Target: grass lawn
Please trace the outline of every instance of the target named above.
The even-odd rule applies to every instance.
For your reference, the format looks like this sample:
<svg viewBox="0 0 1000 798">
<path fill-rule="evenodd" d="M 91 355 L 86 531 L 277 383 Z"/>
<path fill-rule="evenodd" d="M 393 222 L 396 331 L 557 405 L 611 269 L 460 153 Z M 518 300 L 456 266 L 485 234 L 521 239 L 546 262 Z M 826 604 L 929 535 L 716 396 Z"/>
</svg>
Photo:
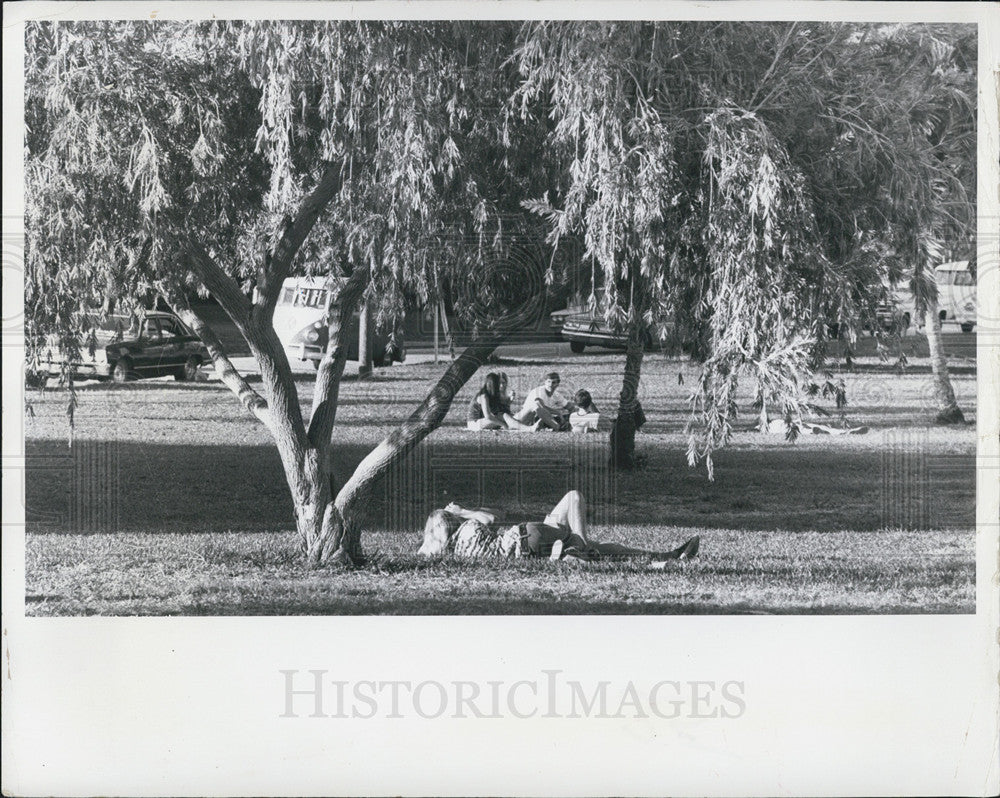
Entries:
<svg viewBox="0 0 1000 798">
<path fill-rule="evenodd" d="M 606 469 L 606 436 L 475 434 L 464 431 L 464 409 L 478 386 L 466 386 L 442 426 L 390 478 L 370 512 L 365 545 L 372 562 L 356 572 L 310 571 L 302 566 L 280 462 L 266 431 L 243 412 L 227 390 L 215 383 L 182 384 L 158 380 L 115 386 L 86 383 L 79 393 L 74 446 L 68 449 L 64 393 L 28 393 L 34 416 L 26 419 L 27 605 L 28 614 L 135 614 L 736 613 L 971 612 L 975 610 L 974 510 L 975 428 L 933 428 L 929 372 L 919 357 L 903 375 L 863 360 L 855 373 L 844 374 L 850 405 L 844 421 L 872 428 L 862 436 L 804 436 L 794 443 L 748 430 L 756 422 L 748 393 L 741 404 L 746 430 L 716 457 L 716 482 L 685 465 L 683 428 L 693 365 L 651 356 L 644 365 L 642 401 L 649 420 L 637 443 L 649 459 L 644 471 L 615 477 Z M 646 571 L 643 562 L 599 563 L 584 567 L 546 561 L 422 562 L 415 555 L 426 513 L 450 501 L 503 507 L 511 521 L 539 519 L 571 486 L 583 490 L 591 506 L 592 537 L 655 549 L 671 548 L 693 533 L 702 535 L 702 557 L 660 572 Z M 338 476 L 343 479 L 388 430 L 407 416 L 443 368 L 429 363 L 394 366 L 365 381 L 345 380 L 337 423 Z M 553 367 L 562 372 L 565 388 L 588 387 L 604 412 L 612 412 L 620 380 L 621 355 L 590 353 L 500 363 L 521 397 Z M 974 423 L 975 373 L 966 365 L 953 376 L 960 403 Z M 299 393 L 308 407 L 313 382 L 304 374 Z"/>
</svg>

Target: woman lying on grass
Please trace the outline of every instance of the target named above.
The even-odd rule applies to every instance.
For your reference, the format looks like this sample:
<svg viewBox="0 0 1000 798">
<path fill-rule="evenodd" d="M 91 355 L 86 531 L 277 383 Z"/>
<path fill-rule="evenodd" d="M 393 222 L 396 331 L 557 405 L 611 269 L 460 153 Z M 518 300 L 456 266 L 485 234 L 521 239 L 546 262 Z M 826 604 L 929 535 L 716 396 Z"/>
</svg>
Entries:
<svg viewBox="0 0 1000 798">
<path fill-rule="evenodd" d="M 685 560 L 697 555 L 700 543 L 699 536 L 692 537 L 677 549 L 666 552 L 657 552 L 633 548 L 613 543 L 598 543 L 587 539 L 586 506 L 583 494 L 573 489 L 565 495 L 541 523 L 531 522 L 513 525 L 502 532 L 496 525 L 500 515 L 499 511 L 486 508 L 467 510 L 454 503 L 431 513 L 425 526 L 423 542 L 418 554 L 429 557 L 443 554 L 450 549 L 459 557 L 476 557 L 493 554 L 508 557 L 532 556 L 583 563 L 598 559 L 651 558 L 650 568 L 663 569 L 669 560 Z"/>
</svg>

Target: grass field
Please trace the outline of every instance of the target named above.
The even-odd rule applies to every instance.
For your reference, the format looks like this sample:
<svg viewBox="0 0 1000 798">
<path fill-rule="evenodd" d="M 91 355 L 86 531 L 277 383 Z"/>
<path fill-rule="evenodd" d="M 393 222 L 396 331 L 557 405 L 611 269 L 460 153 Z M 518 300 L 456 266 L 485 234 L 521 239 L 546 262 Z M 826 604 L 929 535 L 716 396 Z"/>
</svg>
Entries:
<svg viewBox="0 0 1000 798">
<path fill-rule="evenodd" d="M 683 429 L 692 365 L 651 356 L 644 365 L 642 400 L 650 421 L 637 440 L 649 463 L 638 473 L 614 477 L 606 468 L 606 436 L 475 434 L 464 431 L 464 409 L 476 386 L 463 389 L 443 426 L 387 482 L 385 492 L 371 508 L 365 545 L 372 562 L 356 572 L 310 571 L 302 565 L 280 462 L 265 430 L 244 414 L 226 389 L 215 383 L 182 384 L 159 380 L 116 386 L 85 384 L 79 392 L 74 446 L 68 449 L 64 393 L 29 393 L 33 416 L 26 419 L 27 612 L 36 615 L 62 614 L 627 613 L 974 612 L 974 506 L 975 428 L 947 429 L 932 427 L 930 376 L 920 357 L 901 375 L 865 359 L 847 375 L 848 413 L 826 421 L 869 425 L 863 436 L 803 436 L 796 444 L 748 430 L 757 421 L 745 396 L 745 428 L 716 459 L 716 482 L 685 464 Z M 585 567 L 542 561 L 424 563 L 415 555 L 425 514 L 449 501 L 504 507 L 512 521 L 540 518 L 570 486 L 581 489 L 590 501 L 593 538 L 657 549 L 671 548 L 693 533 L 702 535 L 702 557 L 659 573 L 645 570 L 644 562 L 600 563 Z M 442 367 L 427 363 L 395 366 L 368 380 L 345 380 L 336 430 L 338 476 L 343 479 L 386 432 L 407 415 L 436 379 Z M 614 353 L 566 354 L 535 361 L 509 359 L 500 362 L 521 397 L 553 367 L 563 372 L 565 388 L 588 387 L 603 411 L 613 411 L 622 358 Z M 974 423 L 975 373 L 958 363 L 953 382 L 969 421 Z M 308 406 L 312 380 L 303 374 L 299 392 Z"/>
</svg>

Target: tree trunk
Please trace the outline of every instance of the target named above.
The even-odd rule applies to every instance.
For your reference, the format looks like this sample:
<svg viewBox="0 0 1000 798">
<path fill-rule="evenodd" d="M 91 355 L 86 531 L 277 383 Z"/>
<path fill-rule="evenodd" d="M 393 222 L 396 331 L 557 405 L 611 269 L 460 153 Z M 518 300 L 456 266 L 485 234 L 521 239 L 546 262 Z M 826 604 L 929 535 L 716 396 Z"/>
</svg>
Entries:
<svg viewBox="0 0 1000 798">
<path fill-rule="evenodd" d="M 610 437 L 610 467 L 616 470 L 633 470 L 637 465 L 635 450 L 635 434 L 640 422 L 641 409 L 638 399 L 641 366 L 644 353 L 644 330 L 639 323 L 634 323 L 630 331 L 626 349 L 625 367 L 617 417 L 614 421 Z"/>
<path fill-rule="evenodd" d="M 359 376 L 364 377 L 370 375 L 372 370 L 372 326 L 370 316 L 369 303 L 367 299 L 362 303 L 359 318 L 358 345 L 358 362 Z"/>
<path fill-rule="evenodd" d="M 487 339 L 472 343 L 451 364 L 445 373 L 420 405 L 403 424 L 391 433 L 371 452 L 362 461 L 338 493 L 334 502 L 334 520 L 341 525 L 331 527 L 330 533 L 336 537 L 331 551 L 347 548 L 347 554 L 354 555 L 359 546 L 360 525 L 378 482 L 392 466 L 401 460 L 442 423 L 456 394 L 468 381 L 502 341 L 502 336 L 491 336 Z"/>
<path fill-rule="evenodd" d="M 302 550 L 310 567 L 317 567 L 334 561 L 353 566 L 361 561 L 361 554 L 357 531 L 344 521 L 334 504 L 334 487 L 330 470 L 328 453 L 286 437 L 275 435 L 276 442 L 292 498 L 297 531 Z"/>
<path fill-rule="evenodd" d="M 947 360 L 943 347 L 941 324 L 936 297 L 927 301 L 925 312 L 925 325 L 934 384 L 935 398 L 938 410 L 936 422 L 940 424 L 952 424 L 965 423 L 964 415 L 958 406 L 948 373 Z"/>
</svg>

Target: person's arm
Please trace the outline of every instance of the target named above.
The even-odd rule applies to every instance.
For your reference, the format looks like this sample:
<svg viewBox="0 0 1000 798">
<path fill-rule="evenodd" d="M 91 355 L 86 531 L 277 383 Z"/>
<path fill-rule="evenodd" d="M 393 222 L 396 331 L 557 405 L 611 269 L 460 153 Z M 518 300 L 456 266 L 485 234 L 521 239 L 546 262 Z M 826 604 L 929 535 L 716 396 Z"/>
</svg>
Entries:
<svg viewBox="0 0 1000 798">
<path fill-rule="evenodd" d="M 548 409 L 553 413 L 559 415 L 567 415 L 576 409 L 576 404 L 557 389 L 551 396 L 547 405 Z"/>
<path fill-rule="evenodd" d="M 467 520 L 476 520 L 484 524 L 489 525 L 495 522 L 498 516 L 498 512 L 486 508 L 482 508 L 478 510 L 468 510 L 452 502 L 444 508 L 446 512 L 458 516 Z"/>
<path fill-rule="evenodd" d="M 494 414 L 490 409 L 488 400 L 485 394 L 482 394 L 477 398 L 485 418 L 493 423 L 504 424 L 503 419 Z"/>
</svg>

